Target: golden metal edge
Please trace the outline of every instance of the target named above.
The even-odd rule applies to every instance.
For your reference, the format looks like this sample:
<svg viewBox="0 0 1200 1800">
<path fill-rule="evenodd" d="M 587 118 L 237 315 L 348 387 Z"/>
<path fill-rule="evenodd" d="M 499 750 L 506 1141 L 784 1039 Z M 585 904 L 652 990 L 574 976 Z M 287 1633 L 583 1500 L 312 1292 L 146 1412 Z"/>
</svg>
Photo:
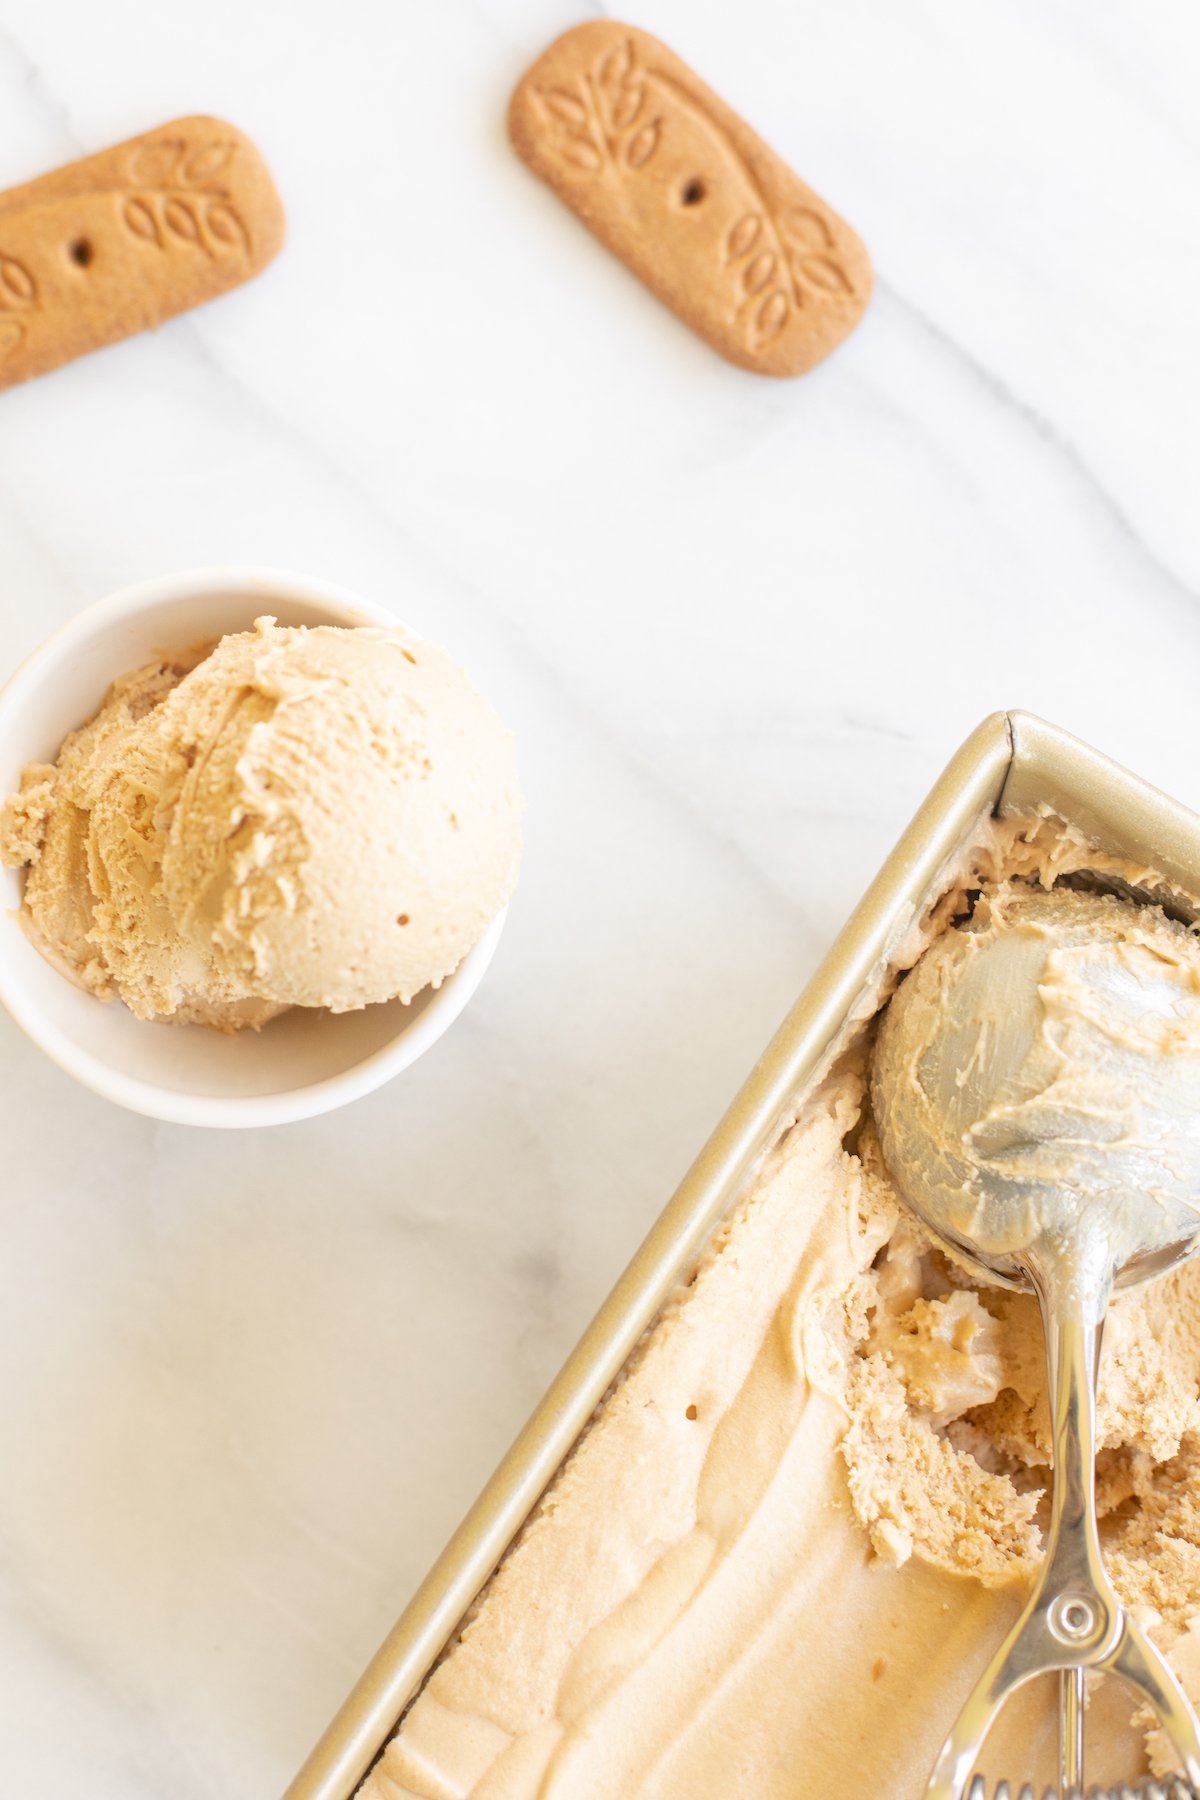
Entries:
<svg viewBox="0 0 1200 1800">
<path fill-rule="evenodd" d="M 1035 810 L 1040 803 L 1076 824 L 1093 840 L 1129 853 L 1183 884 L 1200 862 L 1200 818 L 1066 733 L 1028 713 L 994 713 L 980 724 L 947 765 L 784 1022 L 538 1406 L 281 1799 L 350 1800 L 413 1698 L 645 1331 L 697 1257 L 759 1157 L 775 1137 L 793 1098 L 854 1015 L 855 1004 L 985 810 Z"/>
<path fill-rule="evenodd" d="M 1017 711 L 1010 714 L 1014 753 L 1000 804 L 1007 811 L 1033 810 L 1039 803 L 1070 819 L 1091 842 L 1116 843 L 1129 859 L 1155 869 L 1182 888 L 1195 885 L 1196 847 L 1200 816 L 1058 727 L 1031 714 Z"/>
</svg>

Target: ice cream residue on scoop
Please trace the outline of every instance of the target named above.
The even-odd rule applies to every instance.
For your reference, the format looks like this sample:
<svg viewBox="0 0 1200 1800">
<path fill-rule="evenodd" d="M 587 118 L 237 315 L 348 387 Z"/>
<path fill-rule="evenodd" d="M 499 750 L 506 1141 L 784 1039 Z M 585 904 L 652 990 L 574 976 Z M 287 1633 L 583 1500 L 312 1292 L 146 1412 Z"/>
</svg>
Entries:
<svg viewBox="0 0 1200 1800">
<path fill-rule="evenodd" d="M 1065 1230 L 1107 1270 L 1168 1253 L 1195 1240 L 1200 1220 L 1200 947 L 1192 931 L 1157 908 L 1105 894 L 1064 889 L 1043 893 L 1011 882 L 980 900 L 969 919 L 934 942 L 895 996 L 882 1019 L 873 1062 L 872 1101 L 886 1155 L 908 1200 L 948 1238 L 1017 1274 L 1030 1250 Z"/>
</svg>

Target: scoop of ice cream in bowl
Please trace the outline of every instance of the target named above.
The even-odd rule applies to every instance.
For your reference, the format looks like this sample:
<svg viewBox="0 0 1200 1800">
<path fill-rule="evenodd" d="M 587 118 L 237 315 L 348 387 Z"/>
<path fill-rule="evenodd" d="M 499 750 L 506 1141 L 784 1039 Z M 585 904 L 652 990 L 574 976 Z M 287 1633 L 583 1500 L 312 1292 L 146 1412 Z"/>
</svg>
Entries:
<svg viewBox="0 0 1200 1800">
<path fill-rule="evenodd" d="M 222 1126 L 272 1124 L 321 1112 L 371 1090 L 419 1057 L 463 1009 L 492 956 L 519 867 L 521 801 L 512 736 L 450 655 L 377 607 L 329 584 L 286 575 L 221 570 L 167 578 L 124 591 L 70 620 L 14 675 L 0 698 L 0 1002 L 61 1067 L 106 1097 L 160 1119 Z"/>
</svg>

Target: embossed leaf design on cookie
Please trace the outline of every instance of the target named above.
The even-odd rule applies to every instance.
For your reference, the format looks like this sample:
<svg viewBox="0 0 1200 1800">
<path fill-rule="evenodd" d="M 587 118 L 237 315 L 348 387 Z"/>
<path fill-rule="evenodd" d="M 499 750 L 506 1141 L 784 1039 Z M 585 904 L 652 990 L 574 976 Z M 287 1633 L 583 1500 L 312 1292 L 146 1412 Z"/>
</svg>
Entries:
<svg viewBox="0 0 1200 1800">
<path fill-rule="evenodd" d="M 190 245 L 210 256 L 250 248 L 247 230 L 221 183 L 237 151 L 237 143 L 227 139 L 194 145 L 180 139 L 165 139 L 136 147 L 128 166 L 132 186 L 138 190 L 124 196 L 120 217 L 130 233 L 144 242 L 165 249 L 174 245 Z"/>
<path fill-rule="evenodd" d="M 36 298 L 36 285 L 30 272 L 12 256 L 0 255 L 0 305 L 7 307 L 28 307 L 34 305 Z"/>
<path fill-rule="evenodd" d="M 735 222 L 728 232 L 725 247 L 725 258 L 727 262 L 737 261 L 750 254 L 762 234 L 764 221 L 759 213 L 746 213 Z"/>
<path fill-rule="evenodd" d="M 594 174 L 604 169 L 639 170 L 652 160 L 661 140 L 664 121 L 661 115 L 643 123 L 648 84 L 630 40 L 624 40 L 581 75 L 577 88 L 554 87 L 536 90 L 536 99 L 556 141 L 558 152 L 565 162 Z"/>
<path fill-rule="evenodd" d="M 623 131 L 635 124 L 640 114 L 645 97 L 645 87 L 628 87 L 613 98 L 609 113 L 611 128 L 618 132 Z"/>
<path fill-rule="evenodd" d="M 746 266 L 741 276 L 743 289 L 748 294 L 754 295 L 763 291 L 775 278 L 778 268 L 777 257 L 771 251 L 763 251 Z"/>
<path fill-rule="evenodd" d="M 795 208 L 784 214 L 781 224 L 792 249 L 792 271 L 799 283 L 806 283 L 829 293 L 853 295 L 853 283 L 840 262 L 831 253 L 835 247 L 833 234 L 826 220 L 817 212 L 808 208 Z"/>
<path fill-rule="evenodd" d="M 631 168 L 640 169 L 649 162 L 657 150 L 661 139 L 663 124 L 662 118 L 658 117 L 640 129 L 628 142 L 625 152 L 625 160 Z"/>
<path fill-rule="evenodd" d="M 235 154 L 236 145 L 229 141 L 217 141 L 204 146 L 189 156 L 184 165 L 183 174 L 185 181 L 193 185 L 211 183 L 226 172 Z"/>
<path fill-rule="evenodd" d="M 0 253 L 0 354 L 0 359 L 15 351 L 23 342 L 26 336 L 26 321 L 21 315 L 37 305 L 37 287 L 31 272 L 16 259 Z"/>
<path fill-rule="evenodd" d="M 173 245 L 191 246 L 212 257 L 250 248 L 249 238 L 244 222 L 228 200 L 142 194 L 128 197 L 123 203 L 122 218 L 128 230 L 143 241 L 167 250 Z"/>
<path fill-rule="evenodd" d="M 783 331 L 790 319 L 793 305 L 801 305 L 803 297 L 798 287 L 793 295 L 788 292 L 784 242 L 767 211 L 746 211 L 734 220 L 724 239 L 723 255 L 726 266 L 741 265 L 737 276 L 739 297 L 733 318 L 744 316 L 747 342 L 757 354 Z"/>
<path fill-rule="evenodd" d="M 782 226 L 800 249 L 818 252 L 833 248 L 833 237 L 827 222 L 818 212 L 809 208 L 793 208 L 784 213 L 781 222 Z"/>
<path fill-rule="evenodd" d="M 781 289 L 774 289 L 761 303 L 754 315 L 754 331 L 760 346 L 764 346 L 779 334 L 785 327 L 790 316 L 790 305 L 787 294 Z"/>
<path fill-rule="evenodd" d="M 853 294 L 854 290 L 851 280 L 840 264 L 830 257 L 811 256 L 798 259 L 798 269 L 803 279 L 829 292 Z"/>
<path fill-rule="evenodd" d="M 595 172 L 604 167 L 604 155 L 593 128 L 589 110 L 583 98 L 564 89 L 539 89 L 536 96 L 546 121 L 554 132 L 562 158 L 576 167 Z"/>
<path fill-rule="evenodd" d="M 589 139 L 577 136 L 572 139 L 563 152 L 565 160 L 583 169 L 595 172 L 602 168 L 604 159 L 593 143 Z"/>
<path fill-rule="evenodd" d="M 176 198 L 170 198 L 165 201 L 163 207 L 163 220 L 168 230 L 182 240 L 198 245 L 203 243 L 197 214 L 192 204 Z"/>
<path fill-rule="evenodd" d="M 627 38 L 601 57 L 595 67 L 595 75 L 598 85 L 609 90 L 622 88 L 634 79 L 637 68 L 636 53 L 631 39 Z"/>
<path fill-rule="evenodd" d="M 162 231 L 154 207 L 144 199 L 135 196 L 125 200 L 122 210 L 122 218 L 127 228 L 135 235 L 153 243 L 161 245 L 163 241 Z"/>
<path fill-rule="evenodd" d="M 212 184 L 225 174 L 236 152 L 237 145 L 231 140 L 218 140 L 191 146 L 184 139 L 170 138 L 139 145 L 132 153 L 129 163 L 129 183 L 132 188 L 165 191 L 182 187 L 202 187 Z"/>
<path fill-rule="evenodd" d="M 542 97 L 547 110 L 558 120 L 575 130 L 590 131 L 590 121 L 586 105 L 581 99 L 562 89 L 545 90 Z"/>
<path fill-rule="evenodd" d="M 163 189 L 176 185 L 180 164 L 187 147 L 182 139 L 162 139 L 140 145 L 134 150 L 129 162 L 130 185 L 137 188 Z"/>
<path fill-rule="evenodd" d="M 766 208 L 762 211 L 748 211 L 739 216 L 726 234 L 723 257 L 727 265 L 740 265 L 739 288 L 742 298 L 734 315 L 746 315 L 748 343 L 758 352 L 785 329 L 794 309 L 804 306 L 806 292 L 815 289 L 832 294 L 854 294 L 853 283 L 834 254 L 834 237 L 828 222 L 814 209 L 803 207 L 788 209 L 776 220 Z M 756 307 L 748 303 L 757 298 Z"/>
<path fill-rule="evenodd" d="M 210 236 L 220 244 L 233 248 L 238 247 L 249 248 L 248 236 L 244 224 L 230 205 L 215 201 L 209 203 L 203 214 L 204 223 Z"/>
<path fill-rule="evenodd" d="M 640 117 L 646 95 L 645 81 L 631 40 L 627 39 L 599 59 L 592 72 L 604 125 L 609 131 L 618 134 L 630 129 Z"/>
</svg>

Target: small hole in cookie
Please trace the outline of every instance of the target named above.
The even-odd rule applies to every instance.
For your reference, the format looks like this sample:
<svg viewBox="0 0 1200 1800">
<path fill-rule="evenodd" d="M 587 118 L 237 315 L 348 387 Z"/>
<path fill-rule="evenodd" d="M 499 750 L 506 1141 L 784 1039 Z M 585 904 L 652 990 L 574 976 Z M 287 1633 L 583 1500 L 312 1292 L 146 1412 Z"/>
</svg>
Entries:
<svg viewBox="0 0 1200 1800">
<path fill-rule="evenodd" d="M 688 207 L 694 206 L 702 202 L 706 196 L 707 190 L 704 181 L 697 177 L 692 177 L 681 190 L 680 201 L 683 206 Z"/>
<path fill-rule="evenodd" d="M 94 250 L 90 241 L 85 238 L 80 238 L 71 242 L 68 248 L 68 253 L 72 262 L 81 268 L 86 268 L 92 263 L 94 256 Z"/>
<path fill-rule="evenodd" d="M 400 913 L 397 917 L 396 924 L 401 927 L 406 927 L 410 922 L 410 915 L 406 913 Z"/>
<path fill-rule="evenodd" d="M 698 1417 L 698 1407 L 693 1403 L 686 1408 L 685 1417 L 690 1421 L 695 1421 Z"/>
</svg>

